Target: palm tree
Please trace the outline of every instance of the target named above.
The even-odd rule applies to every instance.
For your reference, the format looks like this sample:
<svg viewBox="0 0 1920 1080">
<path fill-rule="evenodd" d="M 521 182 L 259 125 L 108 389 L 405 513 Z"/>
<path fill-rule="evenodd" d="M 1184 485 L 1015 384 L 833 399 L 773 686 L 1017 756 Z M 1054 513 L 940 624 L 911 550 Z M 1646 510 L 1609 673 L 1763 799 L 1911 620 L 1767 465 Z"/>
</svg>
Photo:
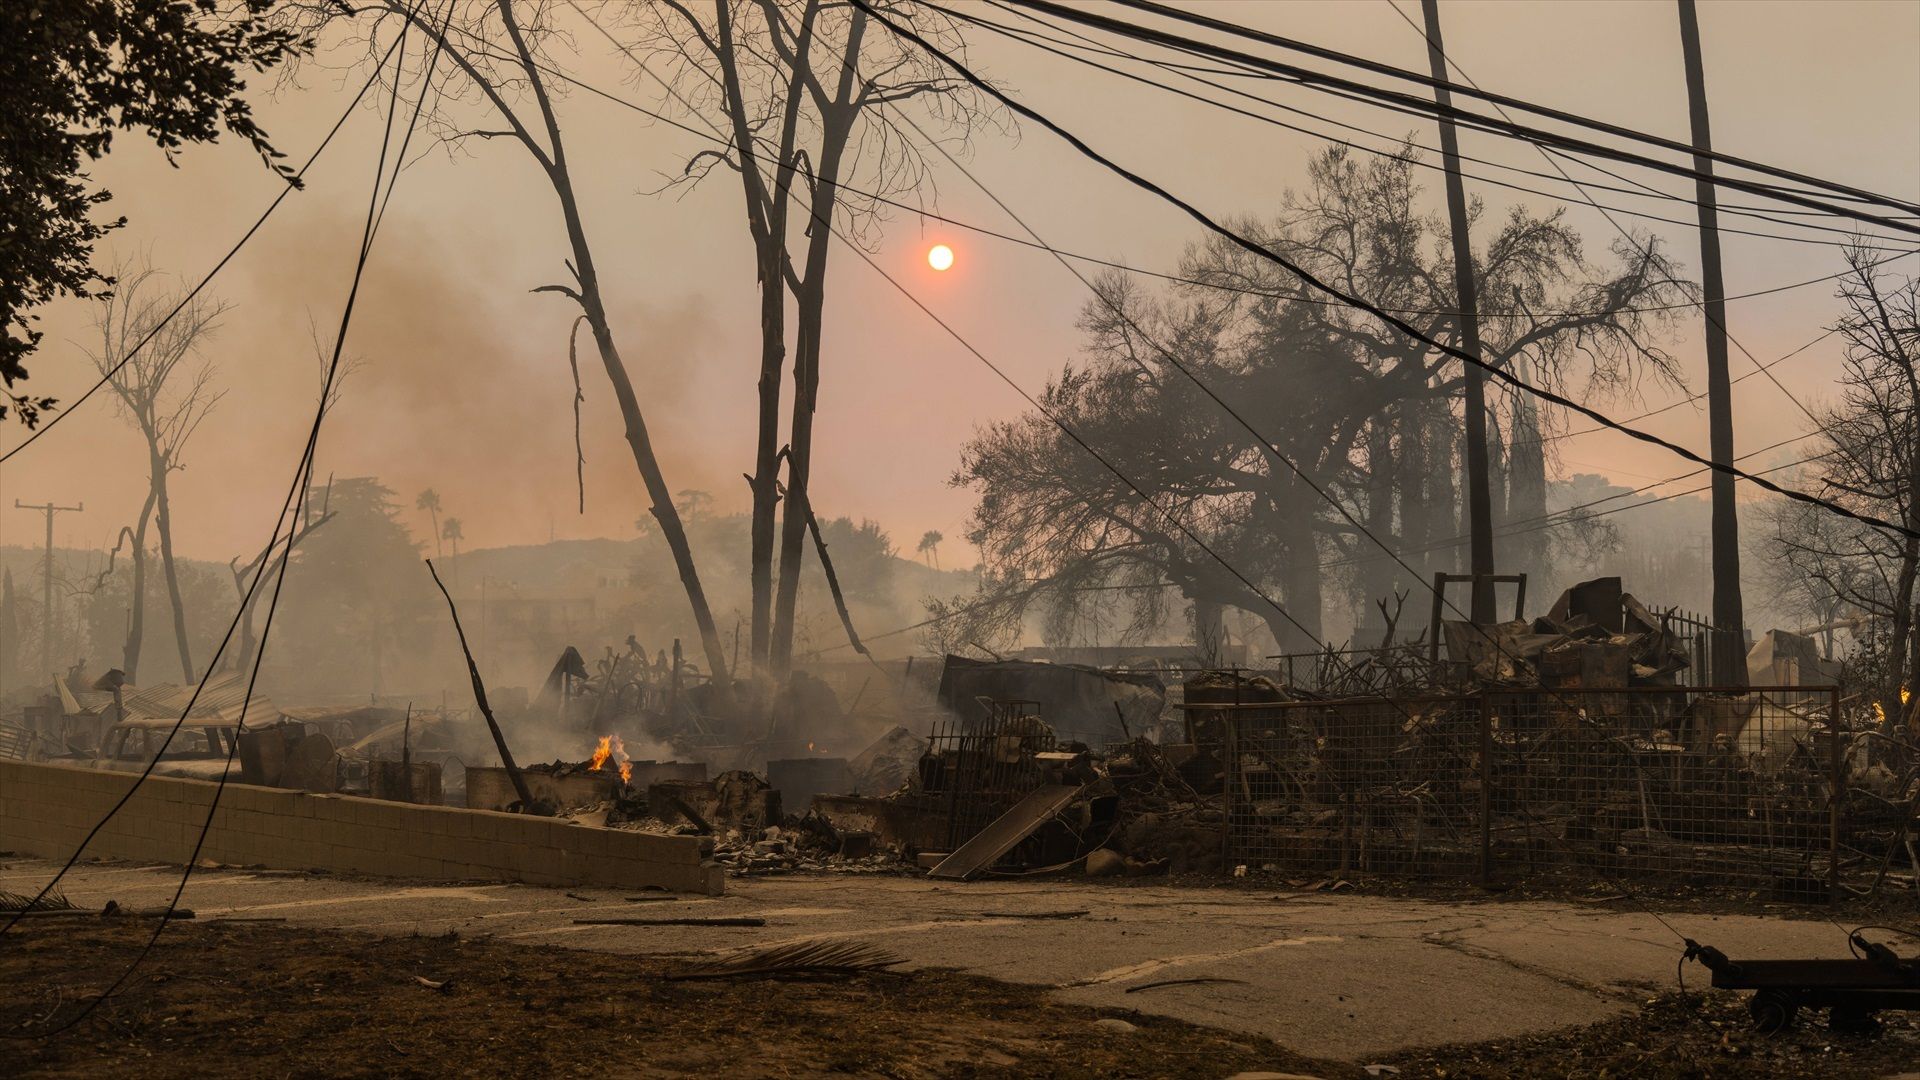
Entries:
<svg viewBox="0 0 1920 1080">
<path fill-rule="evenodd" d="M 931 557 L 930 563 L 935 569 L 939 569 L 937 550 L 938 544 L 944 540 L 943 534 L 937 530 L 928 530 L 922 537 L 917 546 L 917 551 L 922 554 L 924 560 L 930 553 Z"/>
<path fill-rule="evenodd" d="M 690 523 L 698 522 L 704 520 L 713 502 L 712 495 L 702 490 L 694 489 L 684 489 L 676 494 L 676 507 L 681 515 Z"/>
<path fill-rule="evenodd" d="M 431 532 L 436 544 L 436 558 L 441 554 L 441 534 L 437 515 L 441 507 L 441 501 L 435 489 L 429 488 L 419 493 L 416 499 L 416 508 L 429 513 L 432 526 Z"/>
<path fill-rule="evenodd" d="M 458 544 L 463 538 L 461 523 L 457 518 L 449 517 L 441 526 L 440 536 L 451 545 L 454 558 L 458 557 Z"/>
</svg>

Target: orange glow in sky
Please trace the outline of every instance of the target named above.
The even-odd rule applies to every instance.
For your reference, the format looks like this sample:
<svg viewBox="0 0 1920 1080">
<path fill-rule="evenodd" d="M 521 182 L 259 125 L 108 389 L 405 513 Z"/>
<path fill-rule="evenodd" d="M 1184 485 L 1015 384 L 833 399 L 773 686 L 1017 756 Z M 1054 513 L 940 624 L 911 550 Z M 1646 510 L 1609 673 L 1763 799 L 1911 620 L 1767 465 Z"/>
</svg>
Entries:
<svg viewBox="0 0 1920 1080">
<path fill-rule="evenodd" d="M 929 266 L 937 271 L 946 271 L 954 264 L 954 253 L 948 245 L 938 244 L 929 249 L 927 259 Z"/>
</svg>

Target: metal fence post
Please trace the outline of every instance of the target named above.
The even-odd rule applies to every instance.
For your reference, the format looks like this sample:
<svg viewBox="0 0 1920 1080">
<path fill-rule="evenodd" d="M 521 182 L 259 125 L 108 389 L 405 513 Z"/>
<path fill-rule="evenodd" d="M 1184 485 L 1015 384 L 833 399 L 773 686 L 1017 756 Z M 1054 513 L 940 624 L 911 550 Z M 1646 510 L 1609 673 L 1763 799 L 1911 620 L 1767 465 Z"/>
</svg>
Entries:
<svg viewBox="0 0 1920 1080">
<path fill-rule="evenodd" d="M 1837 684 L 1830 692 L 1829 725 L 1832 737 L 1832 773 L 1830 820 L 1828 885 L 1830 903 L 1838 904 L 1841 894 L 1839 875 L 1842 820 L 1845 811 L 1846 769 L 1846 747 L 1842 746 L 1843 728 L 1840 707 L 1840 693 Z"/>
<path fill-rule="evenodd" d="M 1222 855 L 1222 872 L 1230 875 L 1233 871 L 1233 832 L 1239 789 L 1239 710 L 1227 710 L 1221 721 L 1222 747 L 1225 758 L 1223 773 L 1224 788 L 1221 849 Z"/>
<path fill-rule="evenodd" d="M 1493 781 L 1492 753 L 1493 749 L 1492 716 L 1488 695 L 1484 691 L 1477 695 L 1480 731 L 1479 794 L 1479 863 L 1480 883 L 1483 888 L 1490 888 L 1492 883 L 1491 818 L 1491 788 Z"/>
</svg>

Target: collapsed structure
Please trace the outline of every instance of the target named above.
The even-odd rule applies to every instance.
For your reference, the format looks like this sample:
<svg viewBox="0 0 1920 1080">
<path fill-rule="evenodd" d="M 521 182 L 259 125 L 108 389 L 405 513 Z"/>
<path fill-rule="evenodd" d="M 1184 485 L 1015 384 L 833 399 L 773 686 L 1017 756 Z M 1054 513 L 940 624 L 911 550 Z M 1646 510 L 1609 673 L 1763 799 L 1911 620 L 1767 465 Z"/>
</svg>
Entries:
<svg viewBox="0 0 1920 1080">
<path fill-rule="evenodd" d="M 463 711 L 375 705 L 281 708 L 220 677 L 196 687 L 129 688 L 110 675 L 60 692 L 8 754 L 113 771 L 144 768 L 168 736 L 158 773 L 560 819 L 595 829 L 697 838 L 706 865 L 734 875 L 813 869 L 923 873 L 959 879 L 998 874 L 1262 874 L 1313 880 L 1366 874 L 1493 884 L 1502 880 L 1651 878 L 1746 887 L 1797 900 L 1900 883 L 1920 890 L 1920 861 L 1907 828 L 1919 790 L 1902 748 L 1858 697 L 1844 697 L 1810 640 L 1775 630 L 1750 650 L 1751 690 L 1713 687 L 1700 623 L 1641 604 L 1611 577 L 1571 587 L 1543 615 L 1484 627 L 1435 618 L 1426 635 L 1357 653 L 1322 653 L 1303 671 L 1116 669 L 1032 660 L 946 658 L 937 670 L 803 673 L 747 711 L 718 712 L 715 688 L 674 651 L 650 657 L 632 641 L 591 664 L 569 647 L 538 692 L 495 691 L 505 739 L 556 736 L 578 753 L 522 768 L 493 754 Z"/>
</svg>

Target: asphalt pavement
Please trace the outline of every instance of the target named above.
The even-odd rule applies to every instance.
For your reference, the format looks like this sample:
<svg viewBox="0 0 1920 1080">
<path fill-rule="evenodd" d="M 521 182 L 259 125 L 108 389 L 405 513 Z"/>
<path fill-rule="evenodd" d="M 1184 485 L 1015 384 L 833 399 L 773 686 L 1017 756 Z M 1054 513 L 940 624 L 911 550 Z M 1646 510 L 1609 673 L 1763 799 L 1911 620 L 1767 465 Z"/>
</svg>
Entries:
<svg viewBox="0 0 1920 1080">
<path fill-rule="evenodd" d="M 1265 1036 L 1302 1054 L 1362 1061 L 1408 1047 L 1488 1040 L 1591 1022 L 1625 1010 L 1675 982 L 1680 940 L 1651 916 L 1625 905 L 1510 901 L 1435 901 L 1337 893 L 1260 890 L 1240 885 L 1204 888 L 1069 879 L 954 883 L 880 875 L 818 874 L 728 880 L 728 895 L 713 898 L 513 885 L 410 883 L 281 872 L 205 869 L 196 872 L 183 902 L 201 918 L 283 919 L 290 926 L 396 935 L 456 932 L 529 945 L 646 954 L 692 954 L 818 938 L 860 938 L 885 947 L 915 966 L 953 967 L 1008 981 L 1048 985 L 1067 1001 L 1135 1009 Z M 1782 915 L 1667 914 L 1678 931 L 1740 958 L 1846 956 L 1845 938 L 1829 921 Z M 61 886 L 76 905 L 162 906 L 178 882 L 178 867 L 84 862 Z M 577 925 L 575 919 L 622 917 L 761 917 L 758 927 Z M 38 859 L 0 858 L 0 891 L 33 892 L 58 868 Z M 1705 982 L 1705 970 L 1689 964 L 1686 978 Z"/>
</svg>

